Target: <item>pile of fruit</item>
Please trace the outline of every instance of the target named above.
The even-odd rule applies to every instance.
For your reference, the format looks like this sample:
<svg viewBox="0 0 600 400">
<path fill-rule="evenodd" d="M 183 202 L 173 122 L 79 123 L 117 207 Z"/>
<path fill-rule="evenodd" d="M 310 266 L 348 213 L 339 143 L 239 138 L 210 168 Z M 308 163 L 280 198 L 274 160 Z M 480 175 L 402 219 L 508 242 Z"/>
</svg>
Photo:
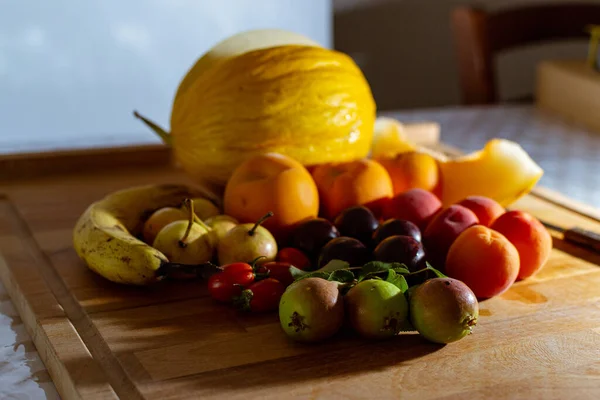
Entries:
<svg viewBox="0 0 600 400">
<path fill-rule="evenodd" d="M 471 330 L 478 318 L 477 300 L 500 295 L 518 279 L 524 279 L 536 273 L 548 259 L 552 245 L 551 236 L 539 221 L 522 211 L 507 211 L 492 198 L 469 195 L 457 203 L 445 206 L 435 193 L 440 188 L 436 182 L 429 192 L 407 178 L 415 169 L 395 169 L 394 164 L 365 159 L 342 163 L 317 165 L 310 170 L 289 157 L 274 153 L 266 153 L 250 158 L 235 169 L 224 191 L 222 211 L 215 199 L 199 195 L 189 188 L 177 186 L 150 186 L 118 192 L 90 206 L 75 228 L 75 248 L 93 270 L 118 283 L 147 284 L 164 278 L 181 279 L 207 278 L 209 294 L 215 299 L 252 312 L 279 311 L 283 330 L 293 338 L 310 341 L 329 337 L 341 328 L 344 312 L 354 330 L 367 337 L 383 337 L 414 328 L 431 340 L 444 343 L 459 339 Z M 125 206 L 136 201 L 148 204 L 141 208 Z M 421 157 L 421 153 L 409 152 L 402 157 Z"/>
<path fill-rule="evenodd" d="M 503 294 L 517 279 L 525 279 L 539 271 L 549 257 L 553 241 L 541 223 L 527 213 L 503 209 L 531 190 L 544 172 L 517 143 L 499 139 L 491 140 L 482 150 L 454 159 L 410 143 L 400 122 L 389 118 L 375 119 L 375 106 L 368 83 L 349 56 L 322 47 L 299 35 L 278 31 L 255 31 L 228 38 L 199 59 L 181 82 L 173 103 L 170 134 L 136 112 L 173 150 L 175 160 L 196 183 L 223 191 L 223 196 L 181 185 L 150 185 L 115 192 L 89 206 L 74 227 L 74 248 L 90 269 L 116 283 L 146 285 L 165 279 L 206 279 L 211 297 L 250 312 L 278 311 L 282 328 L 291 338 L 310 342 L 331 337 L 346 323 L 364 337 L 383 338 L 414 329 L 432 341 L 446 343 L 465 337 L 478 320 L 478 300 Z"/>
</svg>

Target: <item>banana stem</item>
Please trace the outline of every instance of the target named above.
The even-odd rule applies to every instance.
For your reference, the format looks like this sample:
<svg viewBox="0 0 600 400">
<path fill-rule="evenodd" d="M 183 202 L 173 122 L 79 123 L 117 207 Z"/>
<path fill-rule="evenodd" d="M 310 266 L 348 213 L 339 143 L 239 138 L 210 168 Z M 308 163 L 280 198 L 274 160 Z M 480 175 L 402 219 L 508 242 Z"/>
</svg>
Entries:
<svg viewBox="0 0 600 400">
<path fill-rule="evenodd" d="M 171 262 L 164 262 L 159 268 L 156 272 L 157 276 L 161 277 L 168 276 L 175 272 L 182 272 L 186 274 L 194 275 L 200 278 L 206 279 L 215 273 L 220 272 L 220 267 L 210 262 L 205 263 L 201 264 L 183 264 Z"/>
<path fill-rule="evenodd" d="M 139 119 L 157 134 L 162 140 L 166 144 L 170 146 L 172 143 L 172 139 L 171 135 L 158 125 L 140 114 L 134 109 L 133 115 Z"/>
<path fill-rule="evenodd" d="M 183 236 L 179 241 L 179 246 L 182 247 L 186 247 L 187 245 L 186 241 L 191 231 L 192 226 L 194 222 L 195 217 L 193 202 L 191 199 L 186 199 L 185 198 L 184 203 L 188 209 L 189 213 L 189 215 L 188 224 L 185 232 Z"/>
<path fill-rule="evenodd" d="M 256 230 L 260 224 L 261 224 L 267 219 L 275 215 L 274 214 L 272 211 L 270 211 L 258 220 L 254 225 L 248 232 L 249 237 L 250 236 L 253 236 Z"/>
</svg>

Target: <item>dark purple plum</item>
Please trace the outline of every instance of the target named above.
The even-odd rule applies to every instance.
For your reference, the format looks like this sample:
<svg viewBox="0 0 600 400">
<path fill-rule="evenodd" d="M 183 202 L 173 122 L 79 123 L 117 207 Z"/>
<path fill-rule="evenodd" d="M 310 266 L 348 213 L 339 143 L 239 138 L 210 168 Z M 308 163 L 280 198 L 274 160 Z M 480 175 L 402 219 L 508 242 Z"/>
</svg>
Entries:
<svg viewBox="0 0 600 400">
<path fill-rule="evenodd" d="M 388 219 L 380 225 L 378 229 L 373 234 L 373 243 L 375 246 L 388 237 L 398 235 L 409 236 L 421 243 L 422 238 L 420 229 L 413 223 L 409 221 L 396 219 Z"/>
<path fill-rule="evenodd" d="M 290 246 L 299 249 L 308 255 L 312 260 L 316 260 L 322 248 L 331 240 L 340 236 L 340 234 L 336 227 L 329 221 L 323 218 L 315 218 L 300 223 L 293 229 L 290 240 Z"/>
<path fill-rule="evenodd" d="M 351 237 L 357 239 L 369 247 L 374 231 L 379 227 L 379 222 L 371 211 L 367 207 L 361 206 L 354 206 L 342 211 L 335 219 L 334 224 L 342 236 Z"/>
<path fill-rule="evenodd" d="M 352 266 L 361 266 L 368 262 L 370 258 L 370 251 L 364 244 L 355 238 L 345 237 L 340 237 L 332 240 L 325 245 L 321 251 L 318 262 L 318 267 L 320 268 L 326 265 L 332 260 L 340 260 L 348 262 Z"/>
<path fill-rule="evenodd" d="M 417 241 L 412 237 L 400 235 L 395 235 L 385 239 L 374 249 L 374 257 L 376 261 L 391 262 L 396 262 L 405 264 L 408 269 L 412 272 L 416 271 L 422 268 L 425 257 L 425 252 L 421 243 Z"/>
</svg>

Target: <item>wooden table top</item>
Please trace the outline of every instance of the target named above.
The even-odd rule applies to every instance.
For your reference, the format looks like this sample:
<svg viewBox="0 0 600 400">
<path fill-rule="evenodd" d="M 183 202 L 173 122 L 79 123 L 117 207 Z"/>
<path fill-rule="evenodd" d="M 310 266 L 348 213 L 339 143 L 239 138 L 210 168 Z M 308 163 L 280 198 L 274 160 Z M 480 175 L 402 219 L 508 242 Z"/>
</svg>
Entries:
<svg viewBox="0 0 600 400">
<path fill-rule="evenodd" d="M 427 120 L 440 122 L 442 129 L 442 140 L 467 150 L 477 149 L 490 137 L 506 137 L 520 142 L 546 170 L 544 185 L 560 189 L 565 183 L 559 183 L 551 166 L 549 156 L 553 153 L 541 149 L 550 139 L 545 138 L 539 133 L 528 133 L 528 139 L 518 134 L 529 132 L 532 129 L 522 129 L 532 124 L 561 137 L 561 141 L 570 143 L 565 132 L 570 130 L 577 139 L 572 141 L 578 143 L 575 153 L 581 161 L 572 161 L 575 165 L 588 170 L 599 162 L 593 156 L 600 136 L 577 128 L 565 127 L 549 129 L 542 121 L 553 118 L 548 116 L 536 116 L 533 123 L 530 115 L 537 115 L 535 110 L 528 107 L 502 107 L 498 108 L 434 110 L 395 113 L 394 115 L 405 121 Z M 22 322 L 4 288 L 0 281 L 0 323 L 0 346 L 2 346 L 2 355 L 8 362 L 0 364 L 0 398 L 11 396 L 27 395 L 33 398 L 58 398 L 58 394 L 31 341 L 24 329 Z M 587 188 L 587 193 L 597 193 L 600 183 L 586 185 L 581 178 L 578 184 L 570 186 L 572 191 L 580 190 L 580 199 L 590 198 L 597 199 L 596 195 L 585 194 L 580 188 Z M 575 371 L 569 370 L 575 380 L 580 378 Z M 560 146 L 555 146 L 554 151 L 563 151 Z M 573 150 L 568 150 L 564 154 L 573 154 Z M 562 179 L 569 174 L 578 175 L 571 172 L 563 175 Z M 597 380 L 587 384 L 600 384 Z M 488 120 L 497 122 L 488 125 Z"/>
</svg>

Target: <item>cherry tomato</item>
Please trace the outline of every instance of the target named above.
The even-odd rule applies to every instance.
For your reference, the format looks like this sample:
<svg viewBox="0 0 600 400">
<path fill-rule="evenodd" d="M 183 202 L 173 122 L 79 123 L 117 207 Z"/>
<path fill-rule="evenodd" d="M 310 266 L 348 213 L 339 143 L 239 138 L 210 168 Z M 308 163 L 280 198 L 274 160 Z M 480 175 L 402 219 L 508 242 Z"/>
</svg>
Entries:
<svg viewBox="0 0 600 400">
<path fill-rule="evenodd" d="M 218 273 L 211 276 L 208 280 L 208 289 L 211 296 L 215 299 L 222 302 L 232 302 L 234 298 L 240 295 L 242 291 L 241 287 L 234 284 L 229 278 L 229 277 L 222 273 Z"/>
<path fill-rule="evenodd" d="M 289 263 L 294 266 L 302 270 L 309 270 L 311 267 L 311 262 L 309 258 L 300 250 L 292 247 L 287 247 L 280 250 L 277 255 L 277 261 Z"/>
<path fill-rule="evenodd" d="M 222 273 L 229 278 L 230 281 L 235 284 L 241 285 L 245 287 L 254 282 L 256 276 L 255 275 L 254 269 L 251 265 L 246 263 L 238 262 L 222 266 L 223 271 Z"/>
<path fill-rule="evenodd" d="M 293 283 L 294 279 L 291 274 L 290 271 L 291 264 L 287 262 L 281 262 L 276 261 L 272 262 L 268 262 L 262 265 L 260 271 L 261 272 L 267 273 L 269 278 L 273 278 L 277 280 L 282 283 L 286 287 Z"/>
<path fill-rule="evenodd" d="M 278 309 L 280 299 L 286 289 L 283 284 L 275 279 L 271 278 L 268 278 L 254 283 L 243 292 L 241 297 L 245 298 L 246 302 L 244 308 L 253 312 L 263 312 L 272 311 Z"/>
</svg>

